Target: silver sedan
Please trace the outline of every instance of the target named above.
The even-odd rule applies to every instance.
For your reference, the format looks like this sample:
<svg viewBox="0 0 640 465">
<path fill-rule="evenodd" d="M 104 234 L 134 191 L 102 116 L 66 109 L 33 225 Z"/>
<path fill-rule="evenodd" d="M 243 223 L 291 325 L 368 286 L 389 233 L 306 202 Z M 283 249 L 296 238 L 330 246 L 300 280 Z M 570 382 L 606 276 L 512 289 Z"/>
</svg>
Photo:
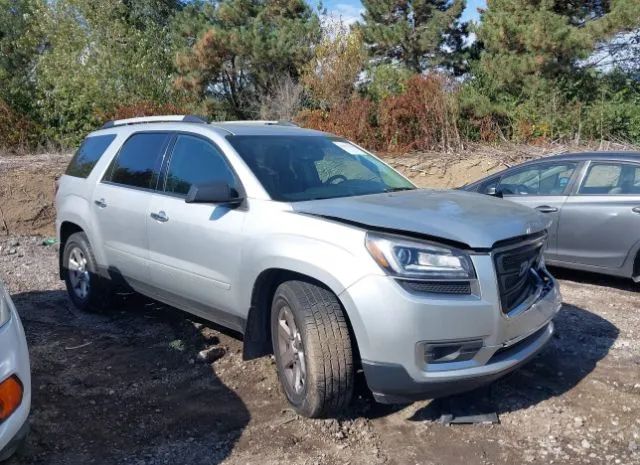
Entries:
<svg viewBox="0 0 640 465">
<path fill-rule="evenodd" d="M 640 153 L 628 152 L 595 152 L 557 155 L 525 163 L 508 169 L 463 187 L 464 190 L 502 197 L 545 213 L 553 221 L 549 231 L 548 247 L 545 253 L 545 261 L 551 265 L 631 278 L 636 282 L 640 282 Z"/>
</svg>

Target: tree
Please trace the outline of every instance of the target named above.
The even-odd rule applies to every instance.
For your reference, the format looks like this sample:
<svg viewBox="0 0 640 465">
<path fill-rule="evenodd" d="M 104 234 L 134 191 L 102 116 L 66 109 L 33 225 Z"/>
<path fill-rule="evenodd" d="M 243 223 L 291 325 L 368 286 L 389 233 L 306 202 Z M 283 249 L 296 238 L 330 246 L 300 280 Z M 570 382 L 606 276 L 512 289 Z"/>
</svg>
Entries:
<svg viewBox="0 0 640 465">
<path fill-rule="evenodd" d="M 140 101 L 163 102 L 172 98 L 172 77 L 174 67 L 165 9 L 162 14 L 156 14 L 154 5 L 161 4 L 166 7 L 168 2 L 155 2 L 148 0 L 130 1 L 96 2 L 89 0 L 58 0 L 42 4 L 39 13 L 39 26 L 44 46 L 36 67 L 38 99 L 38 110 L 44 125 L 50 129 L 50 136 L 63 144 L 75 144 L 81 136 L 99 124 L 101 116 L 121 104 Z"/>
<path fill-rule="evenodd" d="M 465 6 L 465 0 L 363 0 L 364 12 L 364 23 L 361 27 L 364 35 L 364 39 L 375 62 L 390 63 L 397 63 L 417 73 L 445 64 L 462 46 L 464 42 L 458 39 L 464 34 L 464 28 L 459 21 Z"/>
<path fill-rule="evenodd" d="M 304 66 L 302 80 L 315 105 L 325 109 L 338 106 L 348 101 L 354 92 L 359 75 L 363 70 L 366 59 L 366 51 L 363 43 L 361 31 L 356 29 L 352 30 L 340 21 L 326 22 L 323 26 L 323 38 L 315 48 L 313 58 Z"/>
<path fill-rule="evenodd" d="M 588 0 L 569 2 L 558 0 L 488 0 L 487 8 L 482 15 L 481 26 L 476 30 L 478 40 L 482 45 L 483 49 L 477 71 L 488 87 L 515 95 L 522 94 L 523 90 L 547 86 L 549 82 L 558 83 L 580 77 L 582 64 L 593 52 L 597 44 L 620 32 L 640 25 L 640 18 L 631 6 L 640 7 L 638 0 Z"/>
<path fill-rule="evenodd" d="M 473 79 L 463 92 L 463 112 L 472 112 L 473 116 L 467 114 L 467 119 L 481 120 L 489 115 L 504 129 L 515 136 L 580 137 L 584 121 L 598 101 L 603 73 L 590 64 L 594 52 L 598 46 L 617 34 L 637 28 L 640 24 L 637 10 L 640 5 L 639 0 L 577 0 L 570 2 L 558 0 L 488 0 L 487 9 L 482 13 L 480 26 L 476 30 L 481 57 L 473 68 Z"/>
<path fill-rule="evenodd" d="M 252 118 L 258 115 L 264 99 L 274 93 L 280 81 L 289 77 L 297 82 L 303 67 L 313 55 L 313 49 L 320 37 L 320 26 L 318 17 L 304 0 L 222 0 L 212 13 L 209 26 L 190 50 L 179 55 L 177 60 L 179 75 L 176 81 L 177 88 L 186 91 L 196 101 L 207 101 L 210 111 L 220 118 Z"/>
<path fill-rule="evenodd" d="M 29 114 L 32 110 L 32 98 L 34 87 L 34 80 L 33 71 L 37 57 L 38 47 L 40 40 L 34 29 L 36 17 L 36 12 L 45 0 L 0 0 L 0 101 L 4 101 L 12 110 L 22 114 Z"/>
</svg>

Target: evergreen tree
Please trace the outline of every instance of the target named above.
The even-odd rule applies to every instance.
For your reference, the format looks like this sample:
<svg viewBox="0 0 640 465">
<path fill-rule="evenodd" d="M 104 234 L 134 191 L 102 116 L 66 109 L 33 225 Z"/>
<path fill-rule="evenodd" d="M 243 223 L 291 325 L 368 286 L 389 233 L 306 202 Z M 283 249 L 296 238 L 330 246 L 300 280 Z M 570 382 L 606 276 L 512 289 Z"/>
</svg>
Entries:
<svg viewBox="0 0 640 465">
<path fill-rule="evenodd" d="M 452 56 L 460 51 L 464 41 L 460 40 L 465 31 L 459 21 L 466 2 L 462 0 L 363 0 L 364 12 L 364 23 L 362 27 L 365 43 L 369 46 L 371 55 L 376 63 L 396 63 L 418 73 L 439 65 L 459 66 L 450 61 Z"/>
<path fill-rule="evenodd" d="M 640 27 L 640 0 L 577 0 L 570 2 L 562 0 L 488 0 L 486 9 L 481 16 L 480 26 L 476 29 L 480 58 L 473 66 L 473 79 L 463 92 L 463 116 L 469 120 L 479 120 L 488 115 L 502 127 L 504 134 L 525 138 L 532 136 L 555 137 L 579 137 L 595 108 L 603 115 L 600 86 L 604 85 L 603 72 L 589 65 L 598 45 L 605 43 L 614 36 Z"/>
<path fill-rule="evenodd" d="M 210 112 L 221 118 L 252 118 L 259 114 L 262 101 L 274 93 L 279 81 L 290 78 L 297 81 L 304 66 L 313 57 L 313 48 L 320 38 L 320 20 L 304 0 L 223 0 L 211 13 L 210 26 L 189 51 L 178 56 L 179 75 L 175 86 L 187 92 L 197 101 L 206 100 Z"/>
<path fill-rule="evenodd" d="M 569 2 L 562 0 L 488 0 L 487 8 L 482 15 L 480 27 L 476 31 L 482 51 L 477 74 L 488 88 L 512 95 L 523 95 L 527 90 L 565 83 L 570 80 L 581 79 L 582 60 L 587 59 L 594 51 L 596 45 L 615 34 L 640 27 L 639 0 L 588 0 Z"/>
</svg>

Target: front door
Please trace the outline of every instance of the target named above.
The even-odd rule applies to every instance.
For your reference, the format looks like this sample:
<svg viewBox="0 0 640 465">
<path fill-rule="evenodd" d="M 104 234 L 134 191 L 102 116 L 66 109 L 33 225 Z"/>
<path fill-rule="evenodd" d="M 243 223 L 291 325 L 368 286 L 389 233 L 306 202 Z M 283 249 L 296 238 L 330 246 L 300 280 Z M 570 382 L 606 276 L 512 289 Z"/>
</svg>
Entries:
<svg viewBox="0 0 640 465">
<path fill-rule="evenodd" d="M 126 141 L 114 159 L 103 178 L 97 185 L 93 193 L 92 203 L 93 217 L 102 243 L 109 272 L 123 277 L 136 289 L 138 283 L 146 283 L 149 278 L 148 272 L 147 213 L 151 196 L 156 184 L 162 157 L 170 138 L 168 133 L 159 132 L 135 133 Z"/>
<path fill-rule="evenodd" d="M 584 178 L 575 195 L 569 197 L 561 212 L 558 245 L 558 260 L 571 262 L 614 269 L 622 267 L 630 252 L 640 239 L 640 165 L 617 162 L 591 162 Z"/>
<path fill-rule="evenodd" d="M 557 251 L 557 240 L 558 220 L 561 209 L 567 198 L 567 192 L 571 179 L 577 169 L 577 163 L 565 161 L 561 162 L 545 162 L 533 165 L 508 173 L 501 177 L 497 189 L 502 192 L 505 199 L 533 208 L 546 215 L 551 219 L 552 223 L 548 231 L 548 242 L 545 256 L 551 259 L 555 258 Z"/>
<path fill-rule="evenodd" d="M 234 327 L 233 321 L 225 320 L 225 315 L 237 310 L 232 297 L 232 286 L 239 281 L 238 272 L 240 266 L 246 208 L 221 205 L 185 203 L 186 195 L 192 185 L 223 181 L 237 187 L 238 182 L 221 151 L 209 140 L 194 135 L 178 134 L 165 170 L 166 174 L 156 194 L 152 196 L 147 215 L 149 238 L 150 273 L 153 285 L 160 291 L 165 293 L 164 299 L 196 313 L 211 312 L 204 316 Z"/>
</svg>

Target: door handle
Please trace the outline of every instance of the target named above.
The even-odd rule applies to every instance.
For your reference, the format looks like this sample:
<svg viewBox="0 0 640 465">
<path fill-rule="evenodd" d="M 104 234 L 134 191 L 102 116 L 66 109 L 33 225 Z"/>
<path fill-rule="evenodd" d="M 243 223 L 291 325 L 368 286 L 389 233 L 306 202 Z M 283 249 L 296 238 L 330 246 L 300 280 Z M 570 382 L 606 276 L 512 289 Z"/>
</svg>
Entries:
<svg viewBox="0 0 640 465">
<path fill-rule="evenodd" d="M 107 204 L 104 198 L 100 198 L 102 199 L 96 200 L 94 201 L 95 205 L 96 205 L 101 208 L 106 208 L 107 206 Z"/>
<path fill-rule="evenodd" d="M 544 205 L 534 208 L 538 211 L 544 213 L 550 213 L 557 212 L 559 208 Z"/>
<path fill-rule="evenodd" d="M 164 211 L 161 211 L 157 213 L 152 213 L 150 214 L 151 218 L 159 222 L 163 223 L 169 221 L 169 218 Z"/>
<path fill-rule="evenodd" d="M 631 210 L 635 213 L 639 213 L 640 215 L 640 207 L 635 207 Z"/>
</svg>

